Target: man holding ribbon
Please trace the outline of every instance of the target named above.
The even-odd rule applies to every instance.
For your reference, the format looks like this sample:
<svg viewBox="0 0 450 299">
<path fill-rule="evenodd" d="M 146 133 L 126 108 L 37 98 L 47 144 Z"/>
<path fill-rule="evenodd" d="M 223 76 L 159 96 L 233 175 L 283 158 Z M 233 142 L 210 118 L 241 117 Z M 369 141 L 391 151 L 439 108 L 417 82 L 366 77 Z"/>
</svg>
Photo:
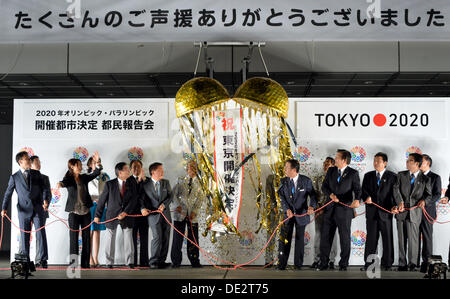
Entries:
<svg viewBox="0 0 450 299">
<path fill-rule="evenodd" d="M 358 208 L 361 195 L 361 189 L 359 175 L 358 171 L 348 167 L 351 161 L 351 154 L 348 150 L 338 149 L 335 158 L 335 167 L 329 168 L 322 186 L 322 192 L 333 202 L 325 207 L 324 216 L 324 221 L 322 229 L 320 249 L 321 259 L 319 270 L 326 270 L 329 266 L 329 256 L 335 232 L 338 228 L 341 249 L 339 267 L 339 271 L 346 271 L 350 255 L 351 246 L 351 223 L 354 216 L 354 208 Z"/>
<path fill-rule="evenodd" d="M 281 179 L 281 186 L 278 191 L 283 209 L 284 213 L 284 219 L 288 218 L 283 224 L 281 228 L 279 248 L 279 262 L 277 268 L 279 270 L 285 270 L 289 256 L 294 225 L 295 227 L 295 245 L 294 264 L 296 269 L 300 270 L 303 264 L 304 250 L 304 242 L 305 226 L 310 222 L 309 215 L 313 214 L 316 206 L 316 193 L 313 187 L 312 180 L 306 176 L 299 174 L 299 162 L 294 159 L 290 159 L 285 164 L 285 173 L 286 177 Z M 309 207 L 307 201 L 308 196 L 310 199 Z M 303 215 L 300 217 L 293 215 Z"/>
<path fill-rule="evenodd" d="M 396 204 L 391 211 L 396 214 L 397 223 L 399 254 L 399 264 L 398 271 L 415 271 L 417 266 L 416 264 L 419 256 L 419 227 L 422 219 L 423 209 L 426 205 L 431 203 L 432 195 L 430 179 L 420 171 L 423 159 L 421 154 L 416 153 L 410 153 L 406 163 L 407 170 L 399 172 L 397 176 L 397 181 L 394 187 L 394 195 Z M 408 260 L 406 256 L 406 244 L 408 248 Z"/>
</svg>

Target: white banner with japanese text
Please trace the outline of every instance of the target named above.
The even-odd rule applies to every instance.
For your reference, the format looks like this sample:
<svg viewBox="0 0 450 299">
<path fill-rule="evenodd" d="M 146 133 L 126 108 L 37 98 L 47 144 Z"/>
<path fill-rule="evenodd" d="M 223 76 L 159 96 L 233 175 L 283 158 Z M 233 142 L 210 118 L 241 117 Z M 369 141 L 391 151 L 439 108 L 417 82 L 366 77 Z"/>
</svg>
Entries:
<svg viewBox="0 0 450 299">
<path fill-rule="evenodd" d="M 212 224 L 211 230 L 223 232 L 226 232 L 227 230 L 223 223 L 230 222 L 239 230 L 239 214 L 241 206 L 242 193 L 243 189 L 243 175 L 244 173 L 242 165 L 239 173 L 235 174 L 234 170 L 243 160 L 243 141 L 242 118 L 242 109 L 229 109 L 231 110 L 217 111 L 213 111 L 214 125 L 214 157 L 216 184 L 224 187 L 225 193 L 222 199 L 226 214 L 217 222 Z"/>
<path fill-rule="evenodd" d="M 380 40 L 385 41 L 410 40 L 450 40 L 450 3 L 446 0 L 411 1 L 407 0 L 343 0 L 339 1 L 325 0 L 314 0 L 301 1 L 287 0 L 275 2 L 271 0 L 245 1 L 231 0 L 225 2 L 200 0 L 194 1 L 180 1 L 134 0 L 124 1 L 98 0 L 92 1 L 80 0 L 15 1 L 5 0 L 0 3 L 0 43 L 118 42 L 207 41 L 297 41 L 320 40 Z"/>
</svg>

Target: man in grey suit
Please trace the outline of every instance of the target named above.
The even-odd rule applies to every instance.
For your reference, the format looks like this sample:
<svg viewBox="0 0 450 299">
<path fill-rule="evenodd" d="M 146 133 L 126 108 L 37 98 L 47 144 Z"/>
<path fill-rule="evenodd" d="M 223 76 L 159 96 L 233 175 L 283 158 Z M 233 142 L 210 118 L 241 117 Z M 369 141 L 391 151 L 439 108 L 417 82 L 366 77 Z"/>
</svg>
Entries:
<svg viewBox="0 0 450 299">
<path fill-rule="evenodd" d="M 10 177 L 3 201 L 1 215 L 3 217 L 7 215 L 7 210 L 14 190 L 17 192 L 18 198 L 17 206 L 20 230 L 31 231 L 33 222 L 36 229 L 42 228 L 44 221 L 44 210 L 47 210 L 48 204 L 47 200 L 48 196 L 42 177 L 39 171 L 30 169 L 31 162 L 27 152 L 23 151 L 16 154 L 16 161 L 19 165 L 20 169 Z M 37 231 L 37 237 L 43 241 L 40 243 L 41 261 L 46 263 L 48 256 L 45 228 Z M 20 253 L 25 254 L 30 261 L 29 253 L 30 247 L 30 233 L 26 233 L 21 231 L 21 245 Z"/>
<path fill-rule="evenodd" d="M 164 173 L 163 164 L 156 162 L 149 166 L 149 172 L 152 178 L 143 183 L 143 192 L 141 196 L 141 211 L 143 216 L 148 216 L 149 225 L 152 231 L 151 252 L 149 263 L 152 269 L 158 268 L 160 269 L 168 267 L 171 264 L 165 262 L 168 254 L 170 231 L 170 226 L 167 222 L 171 222 L 171 216 L 169 206 L 172 200 L 173 194 L 168 180 L 164 179 Z M 155 211 L 158 210 L 167 218 L 167 220 L 159 213 L 151 213 L 151 211 Z"/>
<path fill-rule="evenodd" d="M 406 165 L 408 170 L 399 172 L 397 177 L 397 181 L 394 187 L 394 195 L 396 206 L 392 207 L 392 212 L 396 214 L 399 250 L 399 264 L 398 271 L 416 270 L 419 251 L 419 228 L 422 218 L 422 208 L 431 203 L 432 197 L 430 179 L 420 171 L 423 159 L 421 155 L 416 153 L 411 153 L 408 158 Z M 409 264 L 407 263 L 406 252 L 406 247 L 408 247 L 408 258 Z M 415 206 L 416 208 L 408 210 Z"/>
</svg>

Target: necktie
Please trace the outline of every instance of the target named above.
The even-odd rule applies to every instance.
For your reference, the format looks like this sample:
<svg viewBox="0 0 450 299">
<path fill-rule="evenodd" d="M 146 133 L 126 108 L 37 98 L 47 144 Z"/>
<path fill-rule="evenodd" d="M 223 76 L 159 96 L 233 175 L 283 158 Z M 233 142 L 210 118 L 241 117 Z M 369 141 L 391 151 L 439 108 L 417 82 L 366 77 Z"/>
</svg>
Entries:
<svg viewBox="0 0 450 299">
<path fill-rule="evenodd" d="M 411 190 L 413 190 L 414 186 L 415 178 L 414 174 L 411 174 L 410 177 L 411 178 L 410 185 Z"/>
<path fill-rule="evenodd" d="M 24 176 L 26 183 L 29 188 L 30 185 L 30 172 L 29 170 L 25 170 L 24 172 Z"/>
<path fill-rule="evenodd" d="M 155 185 L 155 189 L 158 196 L 159 198 L 160 196 L 160 183 L 158 180 Z"/>
<path fill-rule="evenodd" d="M 294 179 L 291 179 L 290 182 L 291 192 L 293 196 L 295 193 L 295 186 Z"/>
<path fill-rule="evenodd" d="M 189 193 L 188 193 L 190 196 L 192 189 L 192 178 L 189 179 L 188 187 Z"/>
<path fill-rule="evenodd" d="M 126 188 L 125 183 L 125 181 L 122 182 L 122 187 L 120 192 L 121 194 L 122 199 L 123 199 L 125 191 L 125 186 Z"/>
<path fill-rule="evenodd" d="M 380 185 L 381 177 L 380 173 L 378 171 L 376 177 L 377 175 L 377 185 L 379 186 Z"/>
<path fill-rule="evenodd" d="M 342 174 L 340 169 L 338 169 L 338 179 L 337 180 L 339 184 L 341 178 L 341 174 Z"/>
</svg>

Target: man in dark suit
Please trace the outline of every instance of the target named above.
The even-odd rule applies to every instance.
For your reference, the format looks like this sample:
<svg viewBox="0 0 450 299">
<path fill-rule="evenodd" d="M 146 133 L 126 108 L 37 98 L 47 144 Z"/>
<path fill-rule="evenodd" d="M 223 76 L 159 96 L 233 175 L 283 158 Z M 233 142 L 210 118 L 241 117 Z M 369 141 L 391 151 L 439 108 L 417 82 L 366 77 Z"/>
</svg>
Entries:
<svg viewBox="0 0 450 299">
<path fill-rule="evenodd" d="M 137 238 L 139 233 L 140 244 L 139 257 L 139 267 L 149 267 L 148 260 L 148 235 L 149 227 L 147 217 L 137 217 L 134 219 L 133 236 L 133 242 L 135 250 L 134 257 L 134 265 L 138 267 L 138 255 Z M 132 160 L 130 163 L 131 172 L 132 174 L 129 179 L 131 185 L 133 185 L 136 191 L 138 202 L 135 209 L 133 214 L 141 214 L 139 201 L 142 194 L 142 186 L 145 181 L 151 178 L 146 177 L 144 171 L 142 163 L 140 160 Z"/>
<path fill-rule="evenodd" d="M 383 270 L 390 270 L 394 261 L 393 238 L 392 214 L 381 209 L 372 204 L 374 203 L 390 211 L 395 204 L 393 193 L 393 188 L 397 179 L 396 174 L 386 169 L 388 158 L 385 153 L 379 152 L 374 157 L 373 163 L 375 170 L 369 172 L 364 175 L 362 186 L 362 200 L 365 200 L 366 206 L 366 225 L 367 237 L 364 254 L 365 266 L 360 270 L 366 270 L 370 264 L 367 259 L 369 255 L 376 254 L 380 233 L 382 238 L 383 254 L 381 261 L 381 266 Z"/>
<path fill-rule="evenodd" d="M 419 170 L 422 163 L 422 155 L 415 153 L 410 153 L 406 165 L 408 170 L 399 172 L 397 176 L 397 181 L 394 187 L 394 195 L 396 206 L 393 207 L 392 212 L 396 214 L 399 250 L 399 264 L 398 271 L 411 271 L 415 271 L 419 253 L 418 242 L 419 244 L 419 228 L 422 218 L 422 208 L 431 203 L 432 196 L 430 179 Z M 408 261 L 406 257 L 406 246 L 408 249 Z"/>
<path fill-rule="evenodd" d="M 417 263 L 418 266 L 420 264 L 420 271 L 424 273 L 428 271 L 428 260 L 431 256 L 433 252 L 433 223 L 430 223 L 424 215 L 419 227 L 419 253 Z M 440 202 L 442 187 L 441 179 L 439 175 L 431 171 L 432 159 L 429 155 L 423 154 L 423 160 L 422 165 L 420 169 L 430 180 L 431 189 L 432 197 L 431 202 L 425 206 L 426 212 L 435 220 L 437 215 L 436 210 L 436 202 Z M 423 243 L 422 251 L 421 248 L 420 235 L 422 235 Z M 420 250 L 422 253 L 422 263 L 420 263 Z"/>
<path fill-rule="evenodd" d="M 339 267 L 339 271 L 346 271 L 350 255 L 351 235 L 351 223 L 354 216 L 354 208 L 358 208 L 361 195 L 361 189 L 359 176 L 359 172 L 347 166 L 351 163 L 351 153 L 346 150 L 338 149 L 335 158 L 335 167 L 329 168 L 322 186 L 322 193 L 334 202 L 325 207 L 324 216 L 324 221 L 322 229 L 320 246 L 321 262 L 318 270 L 326 270 L 329 265 L 329 256 L 335 232 L 338 228 L 341 249 Z M 339 202 L 349 205 L 349 207 L 340 204 Z"/>
<path fill-rule="evenodd" d="M 151 252 L 149 263 L 152 269 L 158 268 L 162 269 L 167 267 L 171 264 L 165 262 L 168 252 L 170 233 L 170 226 L 161 214 L 162 213 L 167 219 L 167 221 L 171 222 L 171 216 L 169 206 L 172 200 L 173 194 L 168 180 L 164 179 L 164 169 L 161 163 L 155 162 L 148 167 L 152 178 L 143 183 L 143 192 L 141 196 L 141 209 L 142 215 L 147 216 L 149 225 L 152 231 Z M 151 213 L 151 211 L 155 211 L 158 209 L 160 213 Z"/>
<path fill-rule="evenodd" d="M 14 190 L 17 192 L 18 198 L 17 208 L 18 210 L 19 226 L 21 230 L 30 231 L 33 223 L 36 229 L 42 228 L 45 216 L 44 213 L 48 206 L 48 192 L 43 181 L 42 176 L 39 171 L 30 169 L 31 162 L 27 152 L 23 151 L 16 154 L 16 162 L 20 165 L 20 170 L 15 173 L 11 176 L 6 190 L 4 196 L 1 214 L 3 218 L 7 214 L 7 210 Z M 46 265 L 48 257 L 47 243 L 45 229 L 45 227 L 37 232 L 37 237 L 43 242 L 40 242 L 41 262 Z M 25 254 L 29 261 L 30 237 L 30 233 L 21 232 L 21 248 L 20 253 Z"/>
<path fill-rule="evenodd" d="M 36 240 L 36 254 L 35 261 L 36 267 L 48 268 L 47 267 L 47 261 L 45 260 L 41 261 L 42 253 L 40 250 L 40 244 L 42 241 L 38 234 Z M 41 173 L 45 188 L 47 189 L 47 202 L 50 203 L 52 198 L 51 187 L 49 179 L 49 177 Z M 40 172 L 41 168 L 41 164 L 40 160 L 38 156 L 35 155 L 30 157 L 31 165 L 31 169 L 35 170 Z M 44 210 L 43 226 L 44 225 L 45 227 L 46 219 L 50 217 L 49 216 L 48 210 Z M 45 247 L 47 247 L 47 244 L 44 244 Z"/>
<path fill-rule="evenodd" d="M 99 199 L 95 214 L 94 222 L 99 223 L 106 203 L 108 206 L 106 213 L 106 220 L 112 219 L 118 217 L 116 220 L 106 223 L 106 261 L 107 268 L 112 268 L 114 263 L 115 251 L 115 242 L 118 223 L 123 230 L 124 240 L 125 262 L 130 269 L 134 268 L 134 249 L 132 235 L 134 220 L 132 217 L 126 217 L 133 214 L 137 204 L 136 190 L 130 184 L 128 180 L 130 173 L 128 165 L 123 161 L 115 165 L 115 171 L 117 178 L 107 182 Z"/>
<path fill-rule="evenodd" d="M 309 215 L 314 214 L 314 209 L 316 205 L 316 194 L 312 184 L 312 180 L 305 176 L 299 174 L 299 162 L 294 159 L 290 159 L 285 164 L 285 173 L 286 177 L 281 179 L 280 187 L 278 191 L 284 213 L 284 219 L 289 218 L 281 227 L 279 247 L 279 262 L 277 268 L 279 270 L 285 270 L 289 256 L 293 231 L 295 225 L 295 245 L 294 264 L 296 269 L 300 270 L 303 264 L 304 250 L 304 242 L 305 226 L 310 222 Z M 293 215 L 301 215 L 307 213 L 304 217 L 296 217 Z M 310 204 L 308 208 L 307 202 L 308 196 L 310 199 Z"/>
</svg>

